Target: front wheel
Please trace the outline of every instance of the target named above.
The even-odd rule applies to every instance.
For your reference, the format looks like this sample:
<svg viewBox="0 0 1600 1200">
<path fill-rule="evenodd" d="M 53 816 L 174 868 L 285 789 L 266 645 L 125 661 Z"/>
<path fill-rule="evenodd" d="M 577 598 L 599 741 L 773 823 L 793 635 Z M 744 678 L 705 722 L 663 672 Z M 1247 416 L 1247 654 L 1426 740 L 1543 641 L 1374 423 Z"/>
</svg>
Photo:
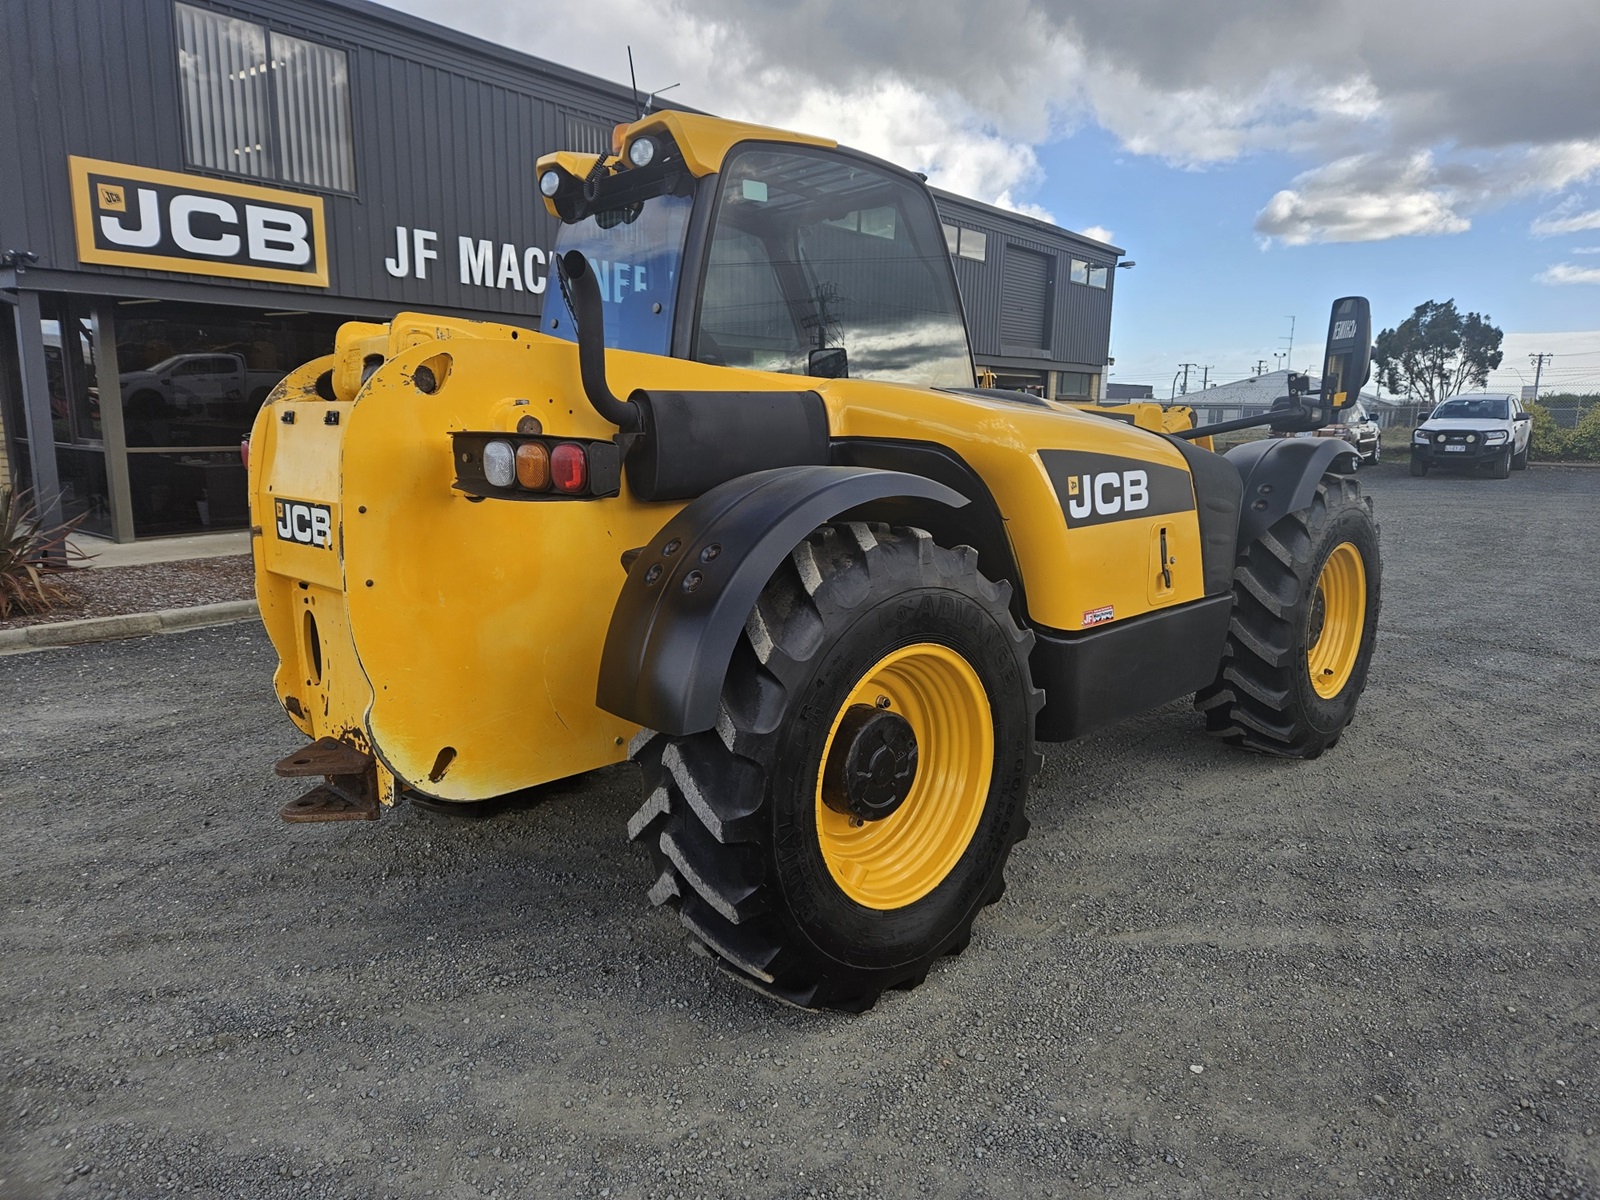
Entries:
<svg viewBox="0 0 1600 1200">
<path fill-rule="evenodd" d="M 1370 458 L 1370 464 L 1376 466 L 1381 462 L 1381 440 L 1375 442 L 1373 448 Z"/>
<path fill-rule="evenodd" d="M 1428 472 L 1428 464 L 1413 456 L 1410 462 L 1410 474 L 1414 477 L 1425 477 Z"/>
<path fill-rule="evenodd" d="M 972 548 L 940 548 L 922 531 L 852 523 L 823 527 L 802 542 L 768 584 L 746 624 L 727 672 L 716 730 L 684 737 L 643 734 L 633 754 L 644 770 L 649 797 L 630 822 L 629 834 L 649 846 L 657 874 L 650 898 L 674 906 L 691 935 L 742 982 L 801 1007 L 865 1010 L 887 988 L 915 987 L 938 958 L 964 949 L 976 914 L 1004 890 L 1003 869 L 1011 848 L 1025 833 L 1024 796 L 1040 761 L 1032 732 L 1043 694 L 1033 687 L 1027 659 L 1034 638 L 1018 628 L 1008 610 L 1009 588 L 980 576 Z"/>
<path fill-rule="evenodd" d="M 1366 681 L 1375 642 L 1381 587 L 1378 529 L 1368 500 L 1352 478 L 1325 474 L 1309 507 L 1283 517 L 1242 552 L 1235 573 L 1235 602 L 1225 656 L 1216 681 L 1196 694 L 1195 705 L 1204 715 L 1209 732 L 1237 746 L 1273 754 L 1313 759 L 1332 746 L 1350 721 Z"/>
<path fill-rule="evenodd" d="M 1508 445 L 1496 459 L 1491 466 L 1491 477 L 1497 479 L 1509 479 L 1513 462 L 1513 452 L 1512 447 Z"/>
</svg>

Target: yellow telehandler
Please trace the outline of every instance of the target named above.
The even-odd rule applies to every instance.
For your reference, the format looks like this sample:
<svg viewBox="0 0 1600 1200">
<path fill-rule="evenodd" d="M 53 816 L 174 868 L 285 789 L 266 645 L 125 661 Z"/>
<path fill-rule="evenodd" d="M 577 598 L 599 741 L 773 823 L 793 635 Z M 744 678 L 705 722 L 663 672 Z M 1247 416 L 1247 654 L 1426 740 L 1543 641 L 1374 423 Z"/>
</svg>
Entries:
<svg viewBox="0 0 1600 1200">
<path fill-rule="evenodd" d="M 962 309 L 933 201 L 917 175 L 819 138 L 668 111 L 617 128 L 610 154 L 553 153 L 538 162 L 539 189 L 561 226 L 554 291 L 537 330 L 410 314 L 341 328 L 334 353 L 291 373 L 259 412 L 249 472 L 259 600 L 277 655 L 276 696 L 311 744 L 277 764 L 280 773 L 324 778 L 282 813 L 289 820 L 372 818 L 404 794 L 439 802 L 477 801 L 633 758 L 644 772 L 643 800 L 627 829 L 654 861 L 649 895 L 740 980 L 799 1006 L 860 1010 L 966 946 L 977 911 L 1000 896 L 1042 744 L 1076 738 L 1190 693 L 1212 734 L 1259 752 L 1311 758 L 1337 743 L 1365 684 L 1379 610 L 1379 535 L 1345 444 L 1327 439 L 1267 439 L 1215 454 L 1207 435 L 1252 421 L 1195 429 L 1189 411 L 1145 404 L 1095 410 L 977 386 Z M 1371 360 L 1367 301 L 1335 301 L 1319 391 L 1300 375 L 1269 417 L 1275 430 L 1318 428 L 1355 397 Z"/>
</svg>

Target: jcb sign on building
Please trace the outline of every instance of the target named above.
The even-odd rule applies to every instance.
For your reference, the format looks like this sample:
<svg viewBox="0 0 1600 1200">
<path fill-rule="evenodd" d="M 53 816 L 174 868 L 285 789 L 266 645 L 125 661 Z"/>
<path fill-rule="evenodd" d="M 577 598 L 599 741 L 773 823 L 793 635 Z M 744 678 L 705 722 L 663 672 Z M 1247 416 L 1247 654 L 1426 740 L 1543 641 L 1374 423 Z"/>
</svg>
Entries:
<svg viewBox="0 0 1600 1200">
<path fill-rule="evenodd" d="M 323 201 L 320 197 L 72 156 L 70 162 L 78 255 L 82 262 L 322 287 L 329 286 Z"/>
</svg>

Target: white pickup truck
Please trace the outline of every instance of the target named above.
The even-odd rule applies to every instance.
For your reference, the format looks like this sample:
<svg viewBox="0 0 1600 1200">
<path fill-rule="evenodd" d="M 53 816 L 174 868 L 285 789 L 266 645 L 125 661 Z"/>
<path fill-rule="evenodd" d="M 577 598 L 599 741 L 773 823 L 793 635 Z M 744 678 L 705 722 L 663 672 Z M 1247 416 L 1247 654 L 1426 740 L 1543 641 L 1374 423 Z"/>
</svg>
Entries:
<svg viewBox="0 0 1600 1200">
<path fill-rule="evenodd" d="M 1532 418 L 1516 397 L 1505 393 L 1475 393 L 1455 396 L 1441 403 L 1412 434 L 1410 471 L 1413 476 L 1425 476 L 1430 468 L 1477 469 L 1487 467 L 1494 478 L 1507 479 L 1511 471 L 1526 469 L 1531 440 Z"/>
</svg>

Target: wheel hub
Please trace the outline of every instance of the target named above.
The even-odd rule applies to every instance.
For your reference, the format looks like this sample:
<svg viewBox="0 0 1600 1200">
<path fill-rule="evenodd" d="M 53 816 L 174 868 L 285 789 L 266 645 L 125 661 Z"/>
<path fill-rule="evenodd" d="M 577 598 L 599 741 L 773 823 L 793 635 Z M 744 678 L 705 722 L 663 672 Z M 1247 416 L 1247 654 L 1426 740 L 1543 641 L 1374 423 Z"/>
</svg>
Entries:
<svg viewBox="0 0 1600 1200">
<path fill-rule="evenodd" d="M 897 713 L 861 703 L 850 707 L 841 719 L 823 775 L 822 798 L 827 807 L 858 822 L 879 821 L 893 814 L 909 795 L 917 774 L 918 746 L 911 724 Z"/>
</svg>

